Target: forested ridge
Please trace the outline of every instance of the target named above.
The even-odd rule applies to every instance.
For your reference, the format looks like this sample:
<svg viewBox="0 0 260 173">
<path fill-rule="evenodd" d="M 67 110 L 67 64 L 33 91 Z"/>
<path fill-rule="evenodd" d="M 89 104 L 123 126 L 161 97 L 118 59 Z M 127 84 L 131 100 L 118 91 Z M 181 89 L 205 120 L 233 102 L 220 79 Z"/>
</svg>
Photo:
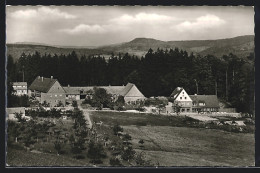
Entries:
<svg viewBox="0 0 260 173">
<path fill-rule="evenodd" d="M 136 56 L 127 54 L 112 55 L 107 61 L 104 57 L 98 56 L 83 56 L 79 57 L 74 51 L 67 55 L 54 55 L 46 54 L 42 55 L 37 52 L 27 55 L 23 52 L 18 61 L 14 61 L 12 56 L 8 54 L 8 62 L 7 66 L 8 72 L 8 82 L 18 81 L 22 81 L 24 76 L 24 80 L 30 85 L 37 76 L 41 76 L 48 77 L 52 76 L 57 79 L 64 86 L 68 85 L 75 86 L 90 86 L 113 85 L 125 85 L 129 82 L 134 83 L 146 97 L 155 96 L 169 96 L 174 89 L 179 86 L 184 88 L 191 95 L 197 93 L 198 88 L 198 94 L 216 94 L 221 99 L 228 102 L 239 111 L 251 113 L 254 109 L 254 57 L 253 53 L 247 57 L 238 57 L 234 54 L 224 55 L 220 58 L 216 57 L 212 55 L 202 56 L 190 54 L 177 48 L 173 49 L 159 49 L 155 50 L 149 49 L 144 57 L 139 58 Z"/>
</svg>

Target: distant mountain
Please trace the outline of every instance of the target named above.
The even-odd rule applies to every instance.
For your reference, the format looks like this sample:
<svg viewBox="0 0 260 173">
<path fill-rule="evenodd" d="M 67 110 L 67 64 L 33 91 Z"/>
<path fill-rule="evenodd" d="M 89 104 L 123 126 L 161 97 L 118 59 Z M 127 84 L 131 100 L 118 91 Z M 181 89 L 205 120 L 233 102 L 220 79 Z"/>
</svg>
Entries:
<svg viewBox="0 0 260 173">
<path fill-rule="evenodd" d="M 25 43 L 7 44 L 7 54 L 13 56 L 16 61 L 23 52 L 27 54 L 31 54 L 37 51 L 43 54 L 52 54 L 50 55 L 59 54 L 64 54 L 66 55 L 72 52 L 73 50 L 80 56 L 85 54 L 86 56 L 93 55 L 101 55 L 107 57 L 113 52 L 114 54 L 123 53 L 127 52 L 132 55 L 136 55 L 140 57 L 145 55 L 150 48 L 157 51 L 157 48 L 168 49 L 176 47 L 180 49 L 185 50 L 189 53 L 199 54 L 202 56 L 210 54 L 220 57 L 225 54 L 232 53 L 242 57 L 247 56 L 254 51 L 254 35 L 246 35 L 232 38 L 213 40 L 199 40 L 177 41 L 162 41 L 150 38 L 137 38 L 129 42 L 104 46 L 96 47 L 81 47 L 57 46 L 43 45 L 39 43 Z"/>
<path fill-rule="evenodd" d="M 127 52 L 131 54 L 139 55 L 143 55 L 151 48 L 156 51 L 158 47 L 159 48 L 168 49 L 177 47 L 180 49 L 185 50 L 190 53 L 199 54 L 203 56 L 209 54 L 217 56 L 221 56 L 225 54 L 233 53 L 239 56 L 246 56 L 250 54 L 248 53 L 254 52 L 254 35 L 248 35 L 242 36 L 232 38 L 213 40 L 200 40 L 178 41 L 162 41 L 154 39 L 148 38 L 137 38 L 129 42 L 120 45 L 100 47 L 100 49 L 107 51 L 120 52 Z"/>
<path fill-rule="evenodd" d="M 103 50 L 92 48 L 88 48 L 82 47 L 84 48 L 78 47 L 62 47 L 36 44 L 32 44 L 24 43 L 25 44 L 20 43 L 18 43 L 13 44 L 7 44 L 7 55 L 11 55 L 14 59 L 15 61 L 19 59 L 19 58 L 23 52 L 28 55 L 28 54 L 32 54 L 36 52 L 36 51 L 40 53 L 42 55 L 46 54 L 48 55 L 49 54 L 53 56 L 55 54 L 60 55 L 62 54 L 67 55 L 73 51 L 75 51 L 78 55 L 80 57 L 84 55 L 86 55 L 86 57 L 93 55 L 110 54 L 112 53 L 108 52 L 107 52 Z"/>
</svg>

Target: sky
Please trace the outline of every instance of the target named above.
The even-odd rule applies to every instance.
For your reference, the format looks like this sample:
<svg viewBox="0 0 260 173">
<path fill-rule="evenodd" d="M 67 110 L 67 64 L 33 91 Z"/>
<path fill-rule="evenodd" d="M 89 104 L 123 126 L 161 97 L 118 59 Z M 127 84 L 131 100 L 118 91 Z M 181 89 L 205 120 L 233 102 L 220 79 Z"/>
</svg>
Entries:
<svg viewBox="0 0 260 173">
<path fill-rule="evenodd" d="M 219 6 L 215 7 L 203 6 L 6 6 L 6 43 L 25 42 L 29 42 L 42 43 L 51 45 L 74 46 L 98 46 L 121 43 L 130 41 L 136 38 L 152 38 L 164 41 L 189 40 L 206 40 L 228 38 L 244 35 L 254 35 L 254 8 L 241 6 Z"/>
</svg>

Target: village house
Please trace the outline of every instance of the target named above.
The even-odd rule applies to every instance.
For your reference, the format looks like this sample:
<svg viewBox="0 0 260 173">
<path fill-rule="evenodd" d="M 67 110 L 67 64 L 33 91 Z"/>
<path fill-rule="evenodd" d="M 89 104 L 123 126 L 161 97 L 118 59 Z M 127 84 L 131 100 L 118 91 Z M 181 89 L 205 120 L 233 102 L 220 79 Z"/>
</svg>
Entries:
<svg viewBox="0 0 260 173">
<path fill-rule="evenodd" d="M 50 105 L 51 107 L 56 106 L 59 104 L 65 105 L 65 91 L 58 81 L 59 80 L 55 79 L 51 76 L 51 78 L 47 78 L 38 76 L 32 83 L 29 88 L 31 96 L 34 96 L 42 105 L 42 103 L 46 103 Z"/>
<path fill-rule="evenodd" d="M 12 85 L 14 91 L 14 95 L 20 96 L 25 95 L 27 95 L 27 82 L 13 82 Z"/>
<path fill-rule="evenodd" d="M 15 114 L 21 114 L 23 118 L 25 118 L 27 120 L 30 118 L 27 116 L 25 116 L 25 107 L 15 107 L 13 108 L 6 108 L 6 119 L 8 120 L 12 120 L 16 121 L 17 119 L 15 116 Z"/>
<path fill-rule="evenodd" d="M 190 95 L 190 97 L 192 100 L 192 112 L 218 112 L 220 107 L 218 99 L 216 95 Z"/>
<path fill-rule="evenodd" d="M 174 108 L 177 106 L 181 107 L 180 108 L 180 112 L 184 112 L 188 113 L 191 112 L 195 113 L 202 112 L 218 112 L 220 107 L 218 99 L 216 95 L 188 95 L 186 91 L 181 87 L 177 87 L 172 93 L 169 98 L 170 102 L 166 106 L 166 113 L 170 113 L 175 112 Z"/>
<path fill-rule="evenodd" d="M 126 103 L 135 103 L 136 101 L 145 100 L 146 98 L 139 90 L 136 86 L 135 84 L 129 83 L 125 86 L 96 86 L 98 88 L 102 88 L 106 90 L 108 94 L 111 94 L 112 96 L 113 101 L 115 101 L 117 100 L 119 96 L 123 96 Z M 93 93 L 94 87 L 95 86 L 80 87 L 75 87 L 67 86 L 69 87 L 64 87 L 64 89 L 66 92 L 66 99 L 71 100 L 77 100 L 84 99 L 87 97 L 91 97 Z"/>
<path fill-rule="evenodd" d="M 192 100 L 184 89 L 185 88 L 179 87 L 177 87 L 172 93 L 169 100 L 172 100 L 173 102 L 168 104 L 166 107 L 166 112 L 168 112 L 169 113 L 174 111 L 173 109 L 173 105 L 177 105 L 180 106 L 180 112 L 191 112 L 192 110 Z"/>
</svg>

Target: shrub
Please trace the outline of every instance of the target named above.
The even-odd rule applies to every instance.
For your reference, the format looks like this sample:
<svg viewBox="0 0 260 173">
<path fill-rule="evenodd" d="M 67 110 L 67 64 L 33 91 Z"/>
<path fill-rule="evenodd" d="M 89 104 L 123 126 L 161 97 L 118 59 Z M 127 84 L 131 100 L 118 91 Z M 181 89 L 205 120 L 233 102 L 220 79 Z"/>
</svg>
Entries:
<svg viewBox="0 0 260 173">
<path fill-rule="evenodd" d="M 116 136 L 118 133 L 119 132 L 123 132 L 123 128 L 118 124 L 116 124 L 115 126 L 114 124 L 113 131 Z"/>
<path fill-rule="evenodd" d="M 72 158 L 79 159 L 77 160 L 81 159 L 85 159 L 85 156 L 81 155 L 76 155 Z"/>
<path fill-rule="evenodd" d="M 88 151 L 87 156 L 94 161 L 98 161 L 102 158 L 105 158 L 106 156 L 106 154 L 102 144 L 100 143 L 95 143 L 94 141 L 90 141 L 89 146 L 89 147 Z"/>
<path fill-rule="evenodd" d="M 110 163 L 111 166 L 122 166 L 122 165 L 119 159 L 115 158 L 111 158 L 109 163 Z"/>
<path fill-rule="evenodd" d="M 133 150 L 131 146 L 128 146 L 127 148 L 123 150 L 122 159 L 128 161 L 134 158 L 135 151 Z"/>
<path fill-rule="evenodd" d="M 77 101 L 73 100 L 72 105 L 74 107 L 78 107 Z"/>
<path fill-rule="evenodd" d="M 142 145 L 144 144 L 144 140 L 142 139 L 140 139 L 138 143 Z"/>
</svg>

